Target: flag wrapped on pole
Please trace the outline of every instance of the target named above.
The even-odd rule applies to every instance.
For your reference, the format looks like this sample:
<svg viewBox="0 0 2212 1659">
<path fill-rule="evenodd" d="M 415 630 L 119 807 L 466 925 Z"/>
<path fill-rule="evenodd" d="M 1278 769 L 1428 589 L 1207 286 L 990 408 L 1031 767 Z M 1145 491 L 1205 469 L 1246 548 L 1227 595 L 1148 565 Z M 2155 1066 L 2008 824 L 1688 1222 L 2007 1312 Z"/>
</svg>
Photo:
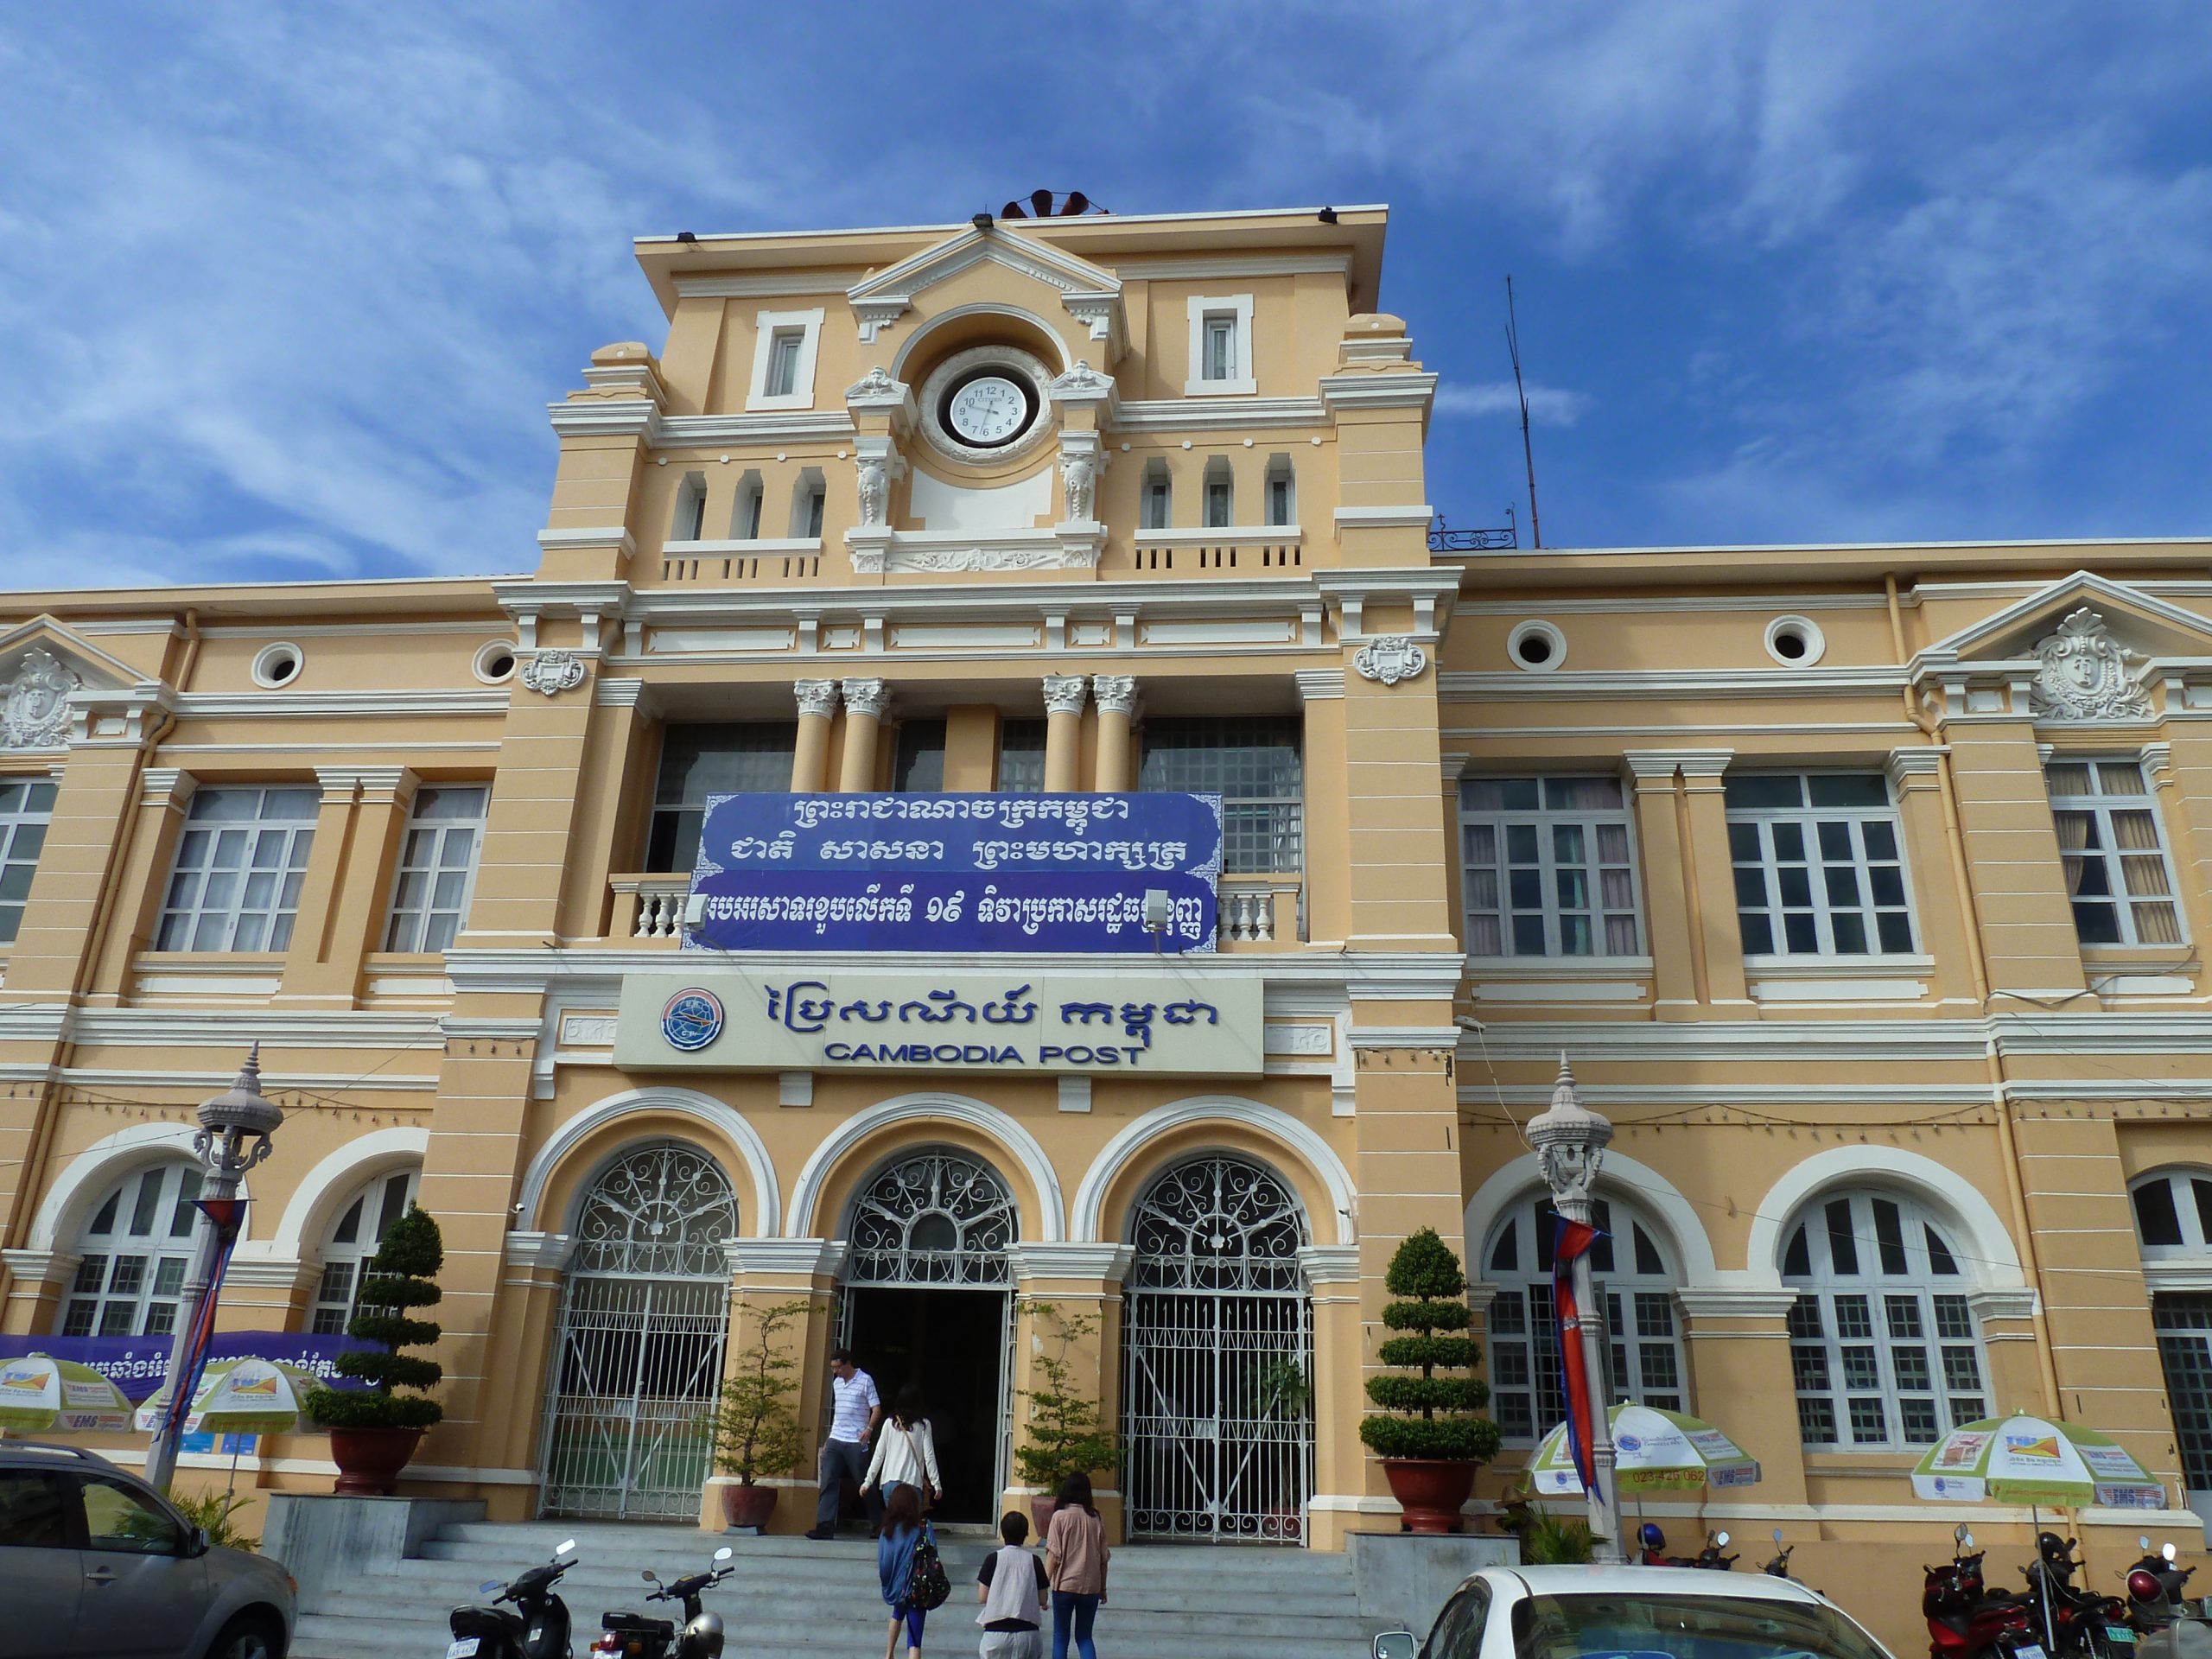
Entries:
<svg viewBox="0 0 2212 1659">
<path fill-rule="evenodd" d="M 214 1228 L 214 1245 L 206 1294 L 200 1302 L 181 1362 L 172 1369 L 181 1375 L 168 1378 L 170 1393 L 163 1430 L 172 1438 L 181 1435 L 208 1354 L 219 1288 L 237 1242 L 242 1232 L 247 1200 L 237 1198 L 197 1199 L 194 1206 L 205 1215 Z"/>
<path fill-rule="evenodd" d="M 1575 1289 L 1573 1267 L 1602 1234 L 1595 1226 L 1560 1216 L 1556 1218 L 1553 1268 L 1553 1290 L 1569 1449 L 1585 1491 L 1609 1502 L 1609 1496 L 1598 1491 L 1594 1459 L 1594 1421 L 1581 1328 L 1582 1313 Z"/>
</svg>

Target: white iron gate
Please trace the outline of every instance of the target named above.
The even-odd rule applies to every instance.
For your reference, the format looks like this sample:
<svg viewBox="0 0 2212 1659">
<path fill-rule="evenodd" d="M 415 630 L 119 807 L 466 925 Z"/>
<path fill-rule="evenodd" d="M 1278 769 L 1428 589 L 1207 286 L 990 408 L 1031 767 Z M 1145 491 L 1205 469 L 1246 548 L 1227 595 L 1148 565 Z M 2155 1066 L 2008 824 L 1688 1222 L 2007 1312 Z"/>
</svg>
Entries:
<svg viewBox="0 0 2212 1659">
<path fill-rule="evenodd" d="M 721 1376 L 728 1319 L 728 1277 L 721 1246 L 736 1232 L 736 1212 L 728 1180 L 711 1160 L 693 1148 L 666 1144 L 628 1154 L 601 1176 L 582 1209 L 550 1376 L 541 1458 L 541 1514 L 585 1517 L 695 1522 L 711 1465 L 711 1415 Z"/>
<path fill-rule="evenodd" d="M 1241 1158 L 1208 1157 L 1168 1170 L 1139 1202 L 1123 1325 L 1123 1397 L 1127 1457 L 1123 1477 L 1128 1527 L 1133 1536 L 1303 1542 L 1304 1510 L 1312 1488 L 1311 1313 L 1297 1253 L 1306 1237 L 1299 1201 L 1269 1171 Z"/>
</svg>

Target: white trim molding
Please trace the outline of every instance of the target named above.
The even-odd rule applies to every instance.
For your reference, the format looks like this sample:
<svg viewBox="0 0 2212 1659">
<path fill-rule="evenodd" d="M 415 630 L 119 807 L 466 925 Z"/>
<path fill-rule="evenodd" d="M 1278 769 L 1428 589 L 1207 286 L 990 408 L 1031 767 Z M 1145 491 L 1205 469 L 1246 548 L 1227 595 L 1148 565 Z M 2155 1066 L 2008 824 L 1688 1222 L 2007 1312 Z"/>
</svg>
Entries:
<svg viewBox="0 0 2212 1659">
<path fill-rule="evenodd" d="M 1791 1166 L 1756 1204 L 1745 1249 L 1750 1274 L 1764 1282 L 1778 1285 L 1784 1230 L 1809 1201 L 1825 1190 L 1846 1186 L 1883 1188 L 1910 1193 L 1959 1230 L 1965 1255 L 1973 1258 L 1977 1288 L 1986 1290 L 2026 1289 L 2027 1284 L 2012 1236 L 1987 1197 L 1964 1176 L 1936 1160 L 1895 1146 L 1866 1145 L 1836 1147 L 1809 1155 Z"/>
<path fill-rule="evenodd" d="M 1255 394 L 1257 384 L 1254 377 L 1254 341 L 1253 295 L 1247 293 L 1213 296 L 1188 296 L 1189 350 L 1185 397 L 1208 397 Z M 1223 379 L 1206 378 L 1203 377 L 1205 334 L 1207 321 L 1226 315 L 1234 320 L 1232 374 Z"/>
<path fill-rule="evenodd" d="M 358 1187 L 378 1176 L 410 1164 L 420 1166 L 427 1153 L 430 1134 L 426 1127 L 402 1127 L 381 1128 L 353 1138 L 320 1160 L 299 1180 L 266 1246 L 269 1255 L 301 1258 L 303 1244 L 318 1249 L 339 1203 Z"/>
<path fill-rule="evenodd" d="M 654 1112 L 671 1113 L 698 1121 L 722 1135 L 744 1159 L 753 1185 L 753 1205 L 741 1207 L 741 1225 L 750 1224 L 753 1236 L 768 1236 L 779 1232 L 782 1203 L 771 1155 L 757 1131 L 740 1113 L 724 1103 L 692 1090 L 665 1084 L 624 1090 L 597 1102 L 569 1119 L 547 1141 L 531 1161 L 521 1183 L 516 1211 L 515 1231 L 531 1231 L 540 1226 L 539 1211 L 552 1174 L 579 1144 L 599 1129 L 624 1118 Z"/>
<path fill-rule="evenodd" d="M 1189 1126 L 1208 1124 L 1234 1125 L 1269 1139 L 1301 1160 L 1327 1192 L 1336 1212 L 1337 1243 L 1356 1243 L 1354 1185 L 1341 1160 L 1319 1135 L 1286 1111 L 1243 1096 L 1209 1095 L 1188 1097 L 1151 1109 L 1122 1128 L 1095 1158 L 1078 1185 L 1071 1217 L 1071 1232 L 1077 1242 L 1100 1243 L 1103 1204 L 1109 1189 L 1152 1142 Z"/>
<path fill-rule="evenodd" d="M 760 310 L 755 316 L 756 337 L 747 411 L 810 410 L 814 406 L 817 354 L 825 310 L 818 307 L 809 309 L 785 311 Z M 766 389 L 775 338 L 797 332 L 800 338 L 792 390 L 790 393 L 771 395 Z"/>
<path fill-rule="evenodd" d="M 855 1146 L 893 1122 L 922 1128 L 932 1120 L 957 1123 L 995 1141 L 1026 1172 L 1042 1212 L 1032 1218 L 1037 1233 L 1047 1243 L 1062 1242 L 1067 1237 L 1065 1205 L 1058 1175 L 1039 1141 L 1019 1122 L 998 1109 L 967 1096 L 940 1090 L 925 1090 L 887 1099 L 847 1119 L 817 1147 L 795 1180 L 785 1236 L 797 1238 L 812 1237 L 818 1222 L 817 1211 L 830 1176 Z"/>
<path fill-rule="evenodd" d="M 173 1161 L 194 1162 L 194 1127 L 181 1123 L 140 1122 L 107 1135 L 72 1157 L 53 1181 L 33 1220 L 26 1244 L 30 1250 L 51 1252 L 75 1242 L 92 1202 L 111 1185 L 148 1165 Z"/>
<path fill-rule="evenodd" d="M 1751 1287 L 1735 1283 L 1743 1274 L 1724 1274 L 1717 1267 L 1709 1236 L 1694 1205 L 1668 1179 L 1645 1164 L 1608 1148 L 1597 1184 L 1599 1197 L 1609 1185 L 1624 1192 L 1665 1229 L 1675 1251 L 1685 1287 L 1738 1294 Z M 1513 1207 L 1547 1187 L 1535 1154 L 1529 1152 L 1501 1166 L 1482 1183 L 1465 1205 L 1462 1242 L 1469 1264 L 1479 1263 L 1481 1249 L 1500 1219 Z"/>
<path fill-rule="evenodd" d="M 1007 1254 L 1016 1281 L 1037 1279 L 1096 1281 L 1119 1285 L 1134 1260 L 1135 1248 L 1125 1243 L 1018 1243 L 1009 1247 Z"/>
</svg>

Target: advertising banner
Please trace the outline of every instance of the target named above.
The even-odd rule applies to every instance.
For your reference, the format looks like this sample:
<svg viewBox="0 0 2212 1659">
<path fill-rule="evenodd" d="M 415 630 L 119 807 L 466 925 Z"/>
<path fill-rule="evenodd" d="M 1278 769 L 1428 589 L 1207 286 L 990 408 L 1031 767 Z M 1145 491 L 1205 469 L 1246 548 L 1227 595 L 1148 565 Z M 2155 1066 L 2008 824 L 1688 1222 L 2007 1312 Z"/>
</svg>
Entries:
<svg viewBox="0 0 2212 1659">
<path fill-rule="evenodd" d="M 1220 797 L 1180 793 L 760 793 L 709 797 L 692 887 L 699 919 L 684 935 L 686 948 L 720 950 L 856 950 L 931 953 L 1018 952 L 1205 953 L 1216 948 L 1216 880 L 1223 860 Z M 1148 889 L 1167 893 L 1170 916 L 1164 932 L 1146 930 L 1142 899 Z"/>
<path fill-rule="evenodd" d="M 1262 1072 L 1263 989 L 1257 980 L 1180 974 L 1169 968 L 1156 975 L 1054 976 L 1020 981 L 1008 975 L 828 972 L 817 976 L 727 970 L 690 976 L 633 975 L 624 982 L 614 1049 L 615 1064 L 627 1068 L 808 1071 L 883 1068 L 1175 1075 L 1257 1076 Z"/>
<path fill-rule="evenodd" d="M 172 1341 L 170 1336 L 86 1337 L 33 1334 L 0 1336 L 0 1360 L 35 1353 L 85 1364 L 107 1376 L 130 1401 L 142 1402 L 157 1391 L 165 1379 Z M 335 1373 L 334 1362 L 340 1352 L 374 1346 L 347 1336 L 264 1332 L 216 1332 L 208 1339 L 207 1357 L 209 1360 L 251 1357 L 282 1362 L 308 1372 L 327 1387 L 343 1389 L 366 1386 Z"/>
</svg>

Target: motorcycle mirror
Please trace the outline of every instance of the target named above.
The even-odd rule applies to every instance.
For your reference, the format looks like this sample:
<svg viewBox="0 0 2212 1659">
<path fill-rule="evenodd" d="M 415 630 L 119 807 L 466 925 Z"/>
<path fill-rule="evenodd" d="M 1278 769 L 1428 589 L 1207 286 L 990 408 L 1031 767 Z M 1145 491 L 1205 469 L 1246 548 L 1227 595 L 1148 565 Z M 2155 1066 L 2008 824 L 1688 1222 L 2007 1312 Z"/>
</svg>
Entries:
<svg viewBox="0 0 2212 1659">
<path fill-rule="evenodd" d="M 1726 1548 L 1731 1541 L 1730 1535 L 1726 1531 L 1721 1531 L 1714 1535 L 1714 1541 L 1718 1547 Z"/>
<path fill-rule="evenodd" d="M 2147 1554 L 2150 1549 L 2150 1541 L 2146 1535 L 2139 1535 L 2139 1548 Z"/>
<path fill-rule="evenodd" d="M 730 1559 L 734 1552 L 730 1546 L 723 1546 L 717 1549 L 713 1558 L 717 1562 Z"/>
<path fill-rule="evenodd" d="M 2169 1563 L 2174 1562 L 2177 1554 L 2175 1545 L 2170 1541 L 2162 1546 L 2161 1557 Z"/>
<path fill-rule="evenodd" d="M 1963 1548 L 1969 1549 L 1974 1548 L 1974 1540 L 1970 1532 L 1961 1524 L 1957 1530 L 1955 1535 L 1959 1543 Z"/>
<path fill-rule="evenodd" d="M 1960 1523 L 1955 1529 L 1955 1542 L 1964 1546 L 1971 1542 L 1971 1537 L 1964 1523 Z"/>
<path fill-rule="evenodd" d="M 658 1581 L 657 1575 L 652 1569 L 648 1568 L 642 1571 L 641 1577 L 645 1581 L 658 1583 Z"/>
<path fill-rule="evenodd" d="M 480 1584 L 478 1594 L 486 1595 L 503 1587 L 499 1581 L 493 1580 Z"/>
<path fill-rule="evenodd" d="M 571 1536 L 558 1544 L 554 1553 L 556 1557 L 572 1553 L 576 1549 L 576 1540 Z"/>
<path fill-rule="evenodd" d="M 1771 1535 L 1774 1542 L 1777 1545 L 1781 1545 L 1783 1541 L 1783 1535 L 1782 1530 L 1778 1528 L 1775 1528 L 1772 1532 Z"/>
</svg>

